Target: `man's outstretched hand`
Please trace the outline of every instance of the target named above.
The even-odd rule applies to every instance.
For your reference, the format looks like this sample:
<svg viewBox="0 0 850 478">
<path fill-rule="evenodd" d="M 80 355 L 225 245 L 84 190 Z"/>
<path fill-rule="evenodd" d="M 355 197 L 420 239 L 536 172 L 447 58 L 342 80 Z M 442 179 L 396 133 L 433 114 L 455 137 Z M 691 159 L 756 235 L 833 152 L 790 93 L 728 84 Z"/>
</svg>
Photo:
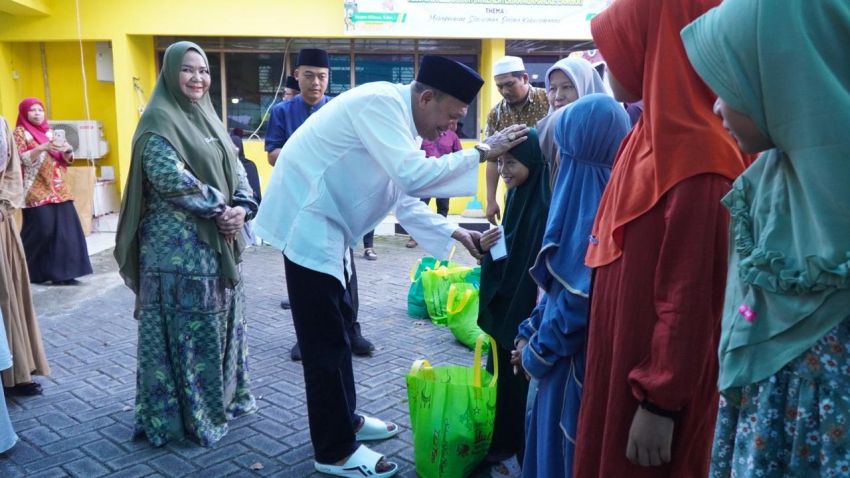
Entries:
<svg viewBox="0 0 850 478">
<path fill-rule="evenodd" d="M 478 246 L 481 235 L 481 232 L 469 230 L 462 228 L 457 228 L 452 235 L 452 237 L 463 245 L 475 259 L 480 260 L 483 256 Z"/>
</svg>

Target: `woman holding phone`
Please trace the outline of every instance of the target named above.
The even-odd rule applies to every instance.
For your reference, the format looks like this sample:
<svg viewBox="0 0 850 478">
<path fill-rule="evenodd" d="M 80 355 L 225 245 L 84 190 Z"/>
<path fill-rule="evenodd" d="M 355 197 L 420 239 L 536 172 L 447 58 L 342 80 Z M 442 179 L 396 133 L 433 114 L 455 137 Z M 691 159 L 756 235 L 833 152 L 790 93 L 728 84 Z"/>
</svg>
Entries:
<svg viewBox="0 0 850 478">
<path fill-rule="evenodd" d="M 64 132 L 58 134 L 51 129 L 47 121 L 43 104 L 38 98 L 27 98 L 20 103 L 14 138 L 22 162 L 24 188 L 26 192 L 21 237 L 24 246 L 31 282 L 36 283 L 50 282 L 55 285 L 71 285 L 79 283 L 75 278 L 92 273 L 85 239 L 80 222 L 73 205 L 73 198 L 64 178 L 66 168 L 73 162 L 73 148 L 65 141 Z"/>
</svg>

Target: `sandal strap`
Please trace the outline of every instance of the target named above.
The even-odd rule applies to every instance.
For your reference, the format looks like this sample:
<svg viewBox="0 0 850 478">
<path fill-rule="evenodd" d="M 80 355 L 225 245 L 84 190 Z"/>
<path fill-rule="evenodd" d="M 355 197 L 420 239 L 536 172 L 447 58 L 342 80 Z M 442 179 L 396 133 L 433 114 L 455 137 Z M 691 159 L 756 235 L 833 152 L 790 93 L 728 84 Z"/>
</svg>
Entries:
<svg viewBox="0 0 850 478">
<path fill-rule="evenodd" d="M 362 425 L 357 433 L 368 431 L 376 433 L 392 433 L 399 427 L 395 423 L 379 419 L 371 416 L 361 415 L 362 420 Z"/>
<path fill-rule="evenodd" d="M 389 476 L 395 474 L 398 470 L 398 464 L 391 462 L 387 462 L 391 469 L 379 473 L 376 468 L 381 461 L 385 456 L 372 450 L 364 445 L 360 445 L 343 465 L 322 464 L 318 462 L 314 462 L 314 468 L 320 472 L 336 476 L 354 478 L 368 478 L 378 476 Z"/>
<path fill-rule="evenodd" d="M 342 467 L 344 471 L 358 471 L 363 474 L 364 477 L 372 476 L 375 472 L 378 464 L 384 456 L 383 455 L 372 450 L 364 445 L 360 445 L 357 450 L 353 453 Z"/>
</svg>

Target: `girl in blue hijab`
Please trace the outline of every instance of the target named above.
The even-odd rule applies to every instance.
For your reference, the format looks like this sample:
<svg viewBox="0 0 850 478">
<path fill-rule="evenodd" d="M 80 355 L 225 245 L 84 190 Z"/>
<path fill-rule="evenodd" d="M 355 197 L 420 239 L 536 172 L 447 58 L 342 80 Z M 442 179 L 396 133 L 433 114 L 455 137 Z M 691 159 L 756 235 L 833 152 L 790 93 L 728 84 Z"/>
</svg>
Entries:
<svg viewBox="0 0 850 478">
<path fill-rule="evenodd" d="M 526 426 L 526 442 L 522 476 L 529 477 L 572 477 L 573 456 L 585 363 L 586 330 L 589 311 L 591 270 L 583 264 L 588 240 L 602 194 L 608 181 L 616 152 L 631 126 L 628 114 L 612 97 L 604 94 L 590 94 L 566 107 L 557 124 L 555 139 L 559 150 L 560 164 L 541 249 L 530 272 L 533 279 L 545 293 L 530 317 L 520 324 L 514 362 L 521 365 L 527 374 L 538 381 L 538 391 L 530 406 L 530 412 Z"/>
</svg>

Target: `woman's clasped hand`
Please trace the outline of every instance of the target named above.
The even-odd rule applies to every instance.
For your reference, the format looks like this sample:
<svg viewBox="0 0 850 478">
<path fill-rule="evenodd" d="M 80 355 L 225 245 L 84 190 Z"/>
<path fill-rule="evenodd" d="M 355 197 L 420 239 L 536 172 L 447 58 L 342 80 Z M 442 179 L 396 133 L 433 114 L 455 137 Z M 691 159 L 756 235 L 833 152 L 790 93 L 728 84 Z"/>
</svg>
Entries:
<svg viewBox="0 0 850 478">
<path fill-rule="evenodd" d="M 228 206 L 220 215 L 216 217 L 216 223 L 219 231 L 227 240 L 232 241 L 241 230 L 244 225 L 246 212 L 241 206 L 231 207 Z"/>
</svg>

